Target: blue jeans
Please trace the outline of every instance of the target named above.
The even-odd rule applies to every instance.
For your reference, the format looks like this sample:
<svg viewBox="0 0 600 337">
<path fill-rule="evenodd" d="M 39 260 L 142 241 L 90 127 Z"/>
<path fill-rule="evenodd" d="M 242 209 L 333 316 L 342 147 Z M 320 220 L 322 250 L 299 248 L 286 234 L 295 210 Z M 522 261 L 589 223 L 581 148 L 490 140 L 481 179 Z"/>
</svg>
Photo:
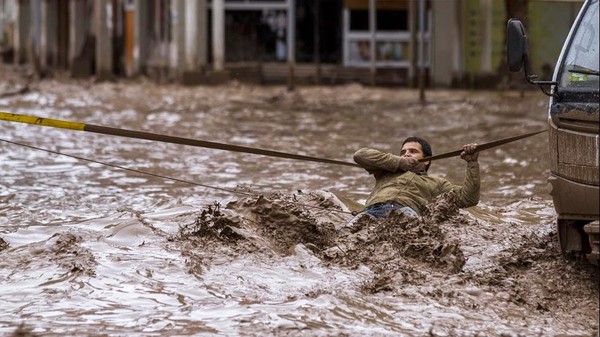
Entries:
<svg viewBox="0 0 600 337">
<path fill-rule="evenodd" d="M 372 205 L 365 208 L 365 213 L 376 218 L 383 218 L 387 217 L 389 213 L 393 210 L 398 210 L 406 215 L 413 217 L 419 217 L 418 213 L 415 212 L 412 208 L 394 203 L 380 203 L 378 204 Z"/>
<path fill-rule="evenodd" d="M 418 218 L 420 216 L 412 208 L 394 203 L 380 203 L 365 208 L 364 212 L 362 212 L 353 217 L 347 224 L 337 230 L 339 232 L 345 228 L 351 228 L 359 219 L 364 213 L 372 217 L 380 219 L 386 218 L 392 210 L 397 210 L 401 212 L 410 217 Z"/>
</svg>

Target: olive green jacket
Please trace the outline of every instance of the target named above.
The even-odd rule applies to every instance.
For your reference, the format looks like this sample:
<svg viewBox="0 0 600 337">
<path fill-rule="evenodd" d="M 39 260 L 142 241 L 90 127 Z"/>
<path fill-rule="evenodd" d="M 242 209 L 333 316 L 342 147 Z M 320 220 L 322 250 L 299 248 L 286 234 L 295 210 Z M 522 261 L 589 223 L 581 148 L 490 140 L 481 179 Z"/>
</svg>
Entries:
<svg viewBox="0 0 600 337">
<path fill-rule="evenodd" d="M 354 161 L 375 177 L 375 187 L 366 202 L 366 207 L 378 203 L 394 202 L 411 208 L 420 214 L 424 211 L 426 205 L 436 197 L 451 190 L 456 190 L 458 197 L 458 206 L 464 208 L 477 205 L 480 197 L 480 174 L 479 165 L 476 161 L 467 163 L 466 177 L 462 186 L 453 184 L 440 177 L 429 176 L 426 172 L 419 172 L 405 171 L 401 169 L 400 156 L 382 152 L 374 149 L 363 148 L 354 153 Z"/>
</svg>

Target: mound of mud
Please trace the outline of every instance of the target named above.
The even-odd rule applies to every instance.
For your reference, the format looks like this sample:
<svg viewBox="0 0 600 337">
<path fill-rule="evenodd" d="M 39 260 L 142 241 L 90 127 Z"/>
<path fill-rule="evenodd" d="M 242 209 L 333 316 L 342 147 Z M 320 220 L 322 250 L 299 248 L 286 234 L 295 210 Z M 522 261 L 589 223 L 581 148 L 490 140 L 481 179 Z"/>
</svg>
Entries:
<svg viewBox="0 0 600 337">
<path fill-rule="evenodd" d="M 306 247 L 318 260 L 320 265 L 329 269 L 363 270 L 368 267 L 369 275 L 357 283 L 357 290 L 365 294 L 384 292 L 405 296 L 422 296 L 446 301 L 448 305 L 470 306 L 479 305 L 472 297 L 491 296 L 499 302 L 546 314 L 565 306 L 573 295 L 593 301 L 598 295 L 598 282 L 581 282 L 591 276 L 597 277 L 597 272 L 564 261 L 559 254 L 555 232 L 522 228 L 514 224 L 481 222 L 458 210 L 455 193 L 446 193 L 431 203 L 420 218 L 414 218 L 394 211 L 385 219 L 375 219 L 363 214 L 354 218 L 334 195 L 326 192 L 299 192 L 292 195 L 277 194 L 241 198 L 222 207 L 216 204 L 203 210 L 193 223 L 181 227 L 177 236 L 171 239 L 179 244 L 191 274 L 201 277 L 205 269 L 215 264 L 229 263 L 248 256 L 271 262 L 296 254 L 298 245 Z M 575 315 L 588 322 L 590 314 L 574 305 L 570 310 Z M 507 246 L 497 251 L 500 241 Z M 413 290 L 427 285 L 421 292 Z M 467 259 L 472 259 L 469 266 L 465 266 Z M 454 285 L 446 290 L 449 282 Z M 581 287 L 582 283 L 592 286 Z"/>
<path fill-rule="evenodd" d="M 357 268 L 361 265 L 367 265 L 376 275 L 372 282 L 364 285 L 364 290 L 371 293 L 386 290 L 391 290 L 396 286 L 408 283 L 417 284 L 424 282 L 432 271 L 450 274 L 459 272 L 465 263 L 465 259 L 458 240 L 449 239 L 443 227 L 449 219 L 456 220 L 459 213 L 455 202 L 457 197 L 453 194 L 445 194 L 432 203 L 421 218 L 414 218 L 399 212 L 392 212 L 386 219 L 380 220 L 374 219 L 366 215 L 359 216 L 349 229 L 349 233 L 340 236 L 335 240 L 336 244 L 322 253 L 323 257 L 331 263 L 337 263 L 353 268 Z"/>
<path fill-rule="evenodd" d="M 81 237 L 71 233 L 62 233 L 54 235 L 49 241 L 53 245 L 47 249 L 50 260 L 56 263 L 61 267 L 73 273 L 80 273 L 88 275 L 94 275 L 97 263 L 92 252 L 88 249 L 80 246 L 79 244 L 83 239 Z"/>
<path fill-rule="evenodd" d="M 486 287 L 490 287 L 503 296 L 511 303 L 541 312 L 552 312 L 565 307 L 565 303 L 570 303 L 572 298 L 581 298 L 591 302 L 598 297 L 598 290 L 600 285 L 599 268 L 589 264 L 585 259 L 570 261 L 562 257 L 558 244 L 557 233 L 553 231 L 543 235 L 531 234 L 523 236 L 520 242 L 502 253 L 497 259 L 498 264 L 490 270 L 466 277 L 469 281 Z M 574 317 L 581 315 L 576 303 L 571 311 Z M 586 287 L 580 286 L 589 281 Z"/>
<path fill-rule="evenodd" d="M 274 194 L 269 196 L 246 197 L 232 202 L 223 207 L 217 204 L 203 210 L 194 223 L 181 228 L 177 239 L 183 243 L 183 252 L 191 257 L 190 270 L 197 273 L 202 260 L 212 258 L 204 253 L 199 253 L 195 247 L 202 247 L 203 251 L 221 250 L 222 255 L 246 254 L 260 252 L 271 252 L 281 255 L 291 255 L 297 245 L 303 245 L 309 249 L 326 264 L 337 265 L 352 269 L 367 266 L 376 275 L 370 284 L 365 285 L 364 290 L 371 293 L 389 289 L 405 283 L 423 283 L 431 271 L 452 274 L 460 271 L 466 260 L 458 241 L 447 238 L 443 225 L 450 219 L 460 219 L 455 195 L 450 193 L 441 197 L 429 207 L 421 218 L 415 218 L 394 212 L 388 218 L 379 220 L 363 214 L 350 221 L 352 217 L 340 201 L 332 194 L 321 192 L 299 193 L 291 195 Z"/>
<path fill-rule="evenodd" d="M 334 220 L 338 219 L 347 220 L 350 214 L 343 209 L 343 205 L 335 200 L 333 195 L 318 192 L 304 193 L 300 191 L 296 194 L 291 195 L 275 194 L 267 196 L 246 197 L 229 203 L 224 208 L 217 204 L 204 209 L 193 224 L 185 226 L 180 229 L 180 239 L 195 238 L 206 240 L 215 239 L 224 243 L 235 244 L 240 248 L 244 248 L 248 252 L 252 252 L 258 249 L 268 249 L 274 252 L 285 255 L 291 253 L 296 245 L 303 244 L 314 251 L 324 250 L 331 246 L 336 233 Z"/>
<path fill-rule="evenodd" d="M 33 332 L 34 329 L 24 323 L 21 323 L 10 336 L 11 337 L 34 337 L 41 336 Z"/>
<path fill-rule="evenodd" d="M 9 245 L 4 239 L 0 238 L 0 252 L 8 248 L 9 246 Z"/>
</svg>

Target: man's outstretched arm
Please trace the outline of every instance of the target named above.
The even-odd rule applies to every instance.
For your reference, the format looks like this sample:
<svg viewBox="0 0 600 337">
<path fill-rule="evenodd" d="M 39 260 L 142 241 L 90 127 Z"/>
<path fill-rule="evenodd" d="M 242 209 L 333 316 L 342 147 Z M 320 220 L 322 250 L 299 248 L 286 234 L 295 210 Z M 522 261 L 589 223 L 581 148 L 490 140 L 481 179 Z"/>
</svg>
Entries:
<svg viewBox="0 0 600 337">
<path fill-rule="evenodd" d="M 363 148 L 357 151 L 356 151 L 353 157 L 354 161 L 370 173 L 373 174 L 377 172 L 384 171 L 395 173 L 396 172 L 403 172 L 410 171 L 420 163 L 415 158 L 403 157 L 373 149 L 367 148 Z"/>
</svg>

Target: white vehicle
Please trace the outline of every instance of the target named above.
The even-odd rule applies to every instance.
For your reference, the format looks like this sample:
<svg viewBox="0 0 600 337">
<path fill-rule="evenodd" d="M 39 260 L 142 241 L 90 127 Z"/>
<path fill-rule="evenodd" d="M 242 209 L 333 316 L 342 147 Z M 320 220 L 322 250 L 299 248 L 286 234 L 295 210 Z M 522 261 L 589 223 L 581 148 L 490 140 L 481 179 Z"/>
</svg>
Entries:
<svg viewBox="0 0 600 337">
<path fill-rule="evenodd" d="M 585 254 L 590 262 L 598 265 L 600 245 L 600 225 L 599 154 L 600 142 L 599 131 L 600 127 L 599 110 L 600 93 L 599 88 L 599 35 L 599 0 L 587 0 L 583 5 L 564 44 L 555 68 L 552 81 L 535 81 L 535 75 L 530 75 L 529 71 L 526 33 L 520 21 L 513 19 L 509 20 L 507 27 L 507 43 L 508 63 L 511 71 L 519 71 L 523 66 L 527 81 L 540 86 L 543 92 L 551 97 L 548 111 L 550 160 L 551 164 L 550 189 L 556 211 L 559 241 L 562 252 L 567 255 Z"/>
</svg>

